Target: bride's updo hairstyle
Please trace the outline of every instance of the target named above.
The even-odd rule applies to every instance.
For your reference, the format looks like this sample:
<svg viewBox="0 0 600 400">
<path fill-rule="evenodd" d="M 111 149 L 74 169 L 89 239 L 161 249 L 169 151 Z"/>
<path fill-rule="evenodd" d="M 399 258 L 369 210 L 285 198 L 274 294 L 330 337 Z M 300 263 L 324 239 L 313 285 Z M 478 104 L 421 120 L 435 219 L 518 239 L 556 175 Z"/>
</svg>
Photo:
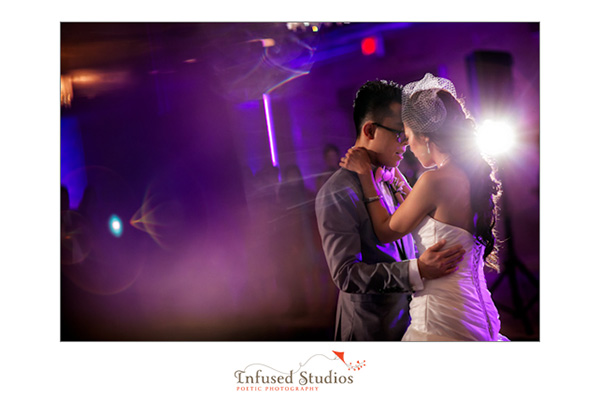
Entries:
<svg viewBox="0 0 600 400">
<path fill-rule="evenodd" d="M 449 154 L 451 160 L 465 172 L 470 182 L 470 200 L 474 213 L 475 239 L 484 246 L 484 259 L 489 267 L 499 271 L 497 252 L 495 227 L 497 218 L 497 201 L 501 192 L 500 182 L 495 178 L 496 170 L 494 165 L 482 155 L 477 144 L 475 124 L 457 98 L 452 81 L 426 74 L 423 80 L 406 85 L 403 92 L 403 110 L 402 115 L 404 124 L 409 126 L 415 135 L 426 137 L 438 146 L 441 152 Z"/>
</svg>

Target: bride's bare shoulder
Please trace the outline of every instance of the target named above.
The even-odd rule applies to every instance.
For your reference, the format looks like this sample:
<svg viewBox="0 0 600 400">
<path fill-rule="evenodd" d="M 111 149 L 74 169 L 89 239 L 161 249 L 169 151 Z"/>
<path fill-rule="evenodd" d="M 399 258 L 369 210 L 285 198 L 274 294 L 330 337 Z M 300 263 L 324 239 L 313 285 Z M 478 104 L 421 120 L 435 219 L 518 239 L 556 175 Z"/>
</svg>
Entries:
<svg viewBox="0 0 600 400">
<path fill-rule="evenodd" d="M 449 167 L 439 169 L 429 170 L 423 173 L 419 178 L 415 187 L 416 188 L 417 184 L 425 188 L 434 190 L 438 196 L 443 195 L 447 192 L 456 195 L 456 194 L 464 191 L 469 192 L 469 181 L 467 177 L 460 168 L 453 168 Z"/>
<path fill-rule="evenodd" d="M 437 185 L 441 183 L 444 179 L 444 173 L 440 174 L 440 170 L 436 169 L 431 169 L 433 170 L 428 170 L 422 173 L 417 180 L 417 184 L 419 184 L 422 186 L 428 186 Z"/>
</svg>

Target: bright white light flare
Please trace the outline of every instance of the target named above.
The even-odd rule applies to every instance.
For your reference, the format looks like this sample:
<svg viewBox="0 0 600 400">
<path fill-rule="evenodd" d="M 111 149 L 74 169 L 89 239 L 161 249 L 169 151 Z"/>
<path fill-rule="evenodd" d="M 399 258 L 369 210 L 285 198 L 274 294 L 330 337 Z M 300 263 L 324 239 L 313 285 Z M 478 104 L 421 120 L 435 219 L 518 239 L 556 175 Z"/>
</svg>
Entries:
<svg viewBox="0 0 600 400">
<path fill-rule="evenodd" d="M 478 144 L 482 153 L 489 155 L 499 155 L 508 151 L 511 149 L 515 142 L 515 133 L 512 127 L 508 123 L 500 121 L 486 120 L 479 128 L 477 134 Z"/>
</svg>

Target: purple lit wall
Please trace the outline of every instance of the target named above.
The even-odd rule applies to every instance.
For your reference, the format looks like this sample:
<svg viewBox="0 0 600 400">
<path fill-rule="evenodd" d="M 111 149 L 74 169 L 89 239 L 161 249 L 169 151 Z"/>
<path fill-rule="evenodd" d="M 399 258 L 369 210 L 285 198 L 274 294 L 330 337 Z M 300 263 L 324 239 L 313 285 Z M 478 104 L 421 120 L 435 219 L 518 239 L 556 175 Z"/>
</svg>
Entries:
<svg viewBox="0 0 600 400">
<path fill-rule="evenodd" d="M 61 184 L 67 188 L 69 193 L 69 204 L 71 208 L 76 208 L 83 197 L 84 190 L 87 184 L 85 173 L 78 173 L 85 165 L 81 136 L 76 118 L 65 117 L 61 119 Z"/>
<path fill-rule="evenodd" d="M 331 142 L 343 152 L 354 143 L 352 104 L 357 89 L 367 80 L 381 78 L 404 83 L 421 78 L 427 71 L 450 78 L 469 106 L 472 95 L 466 58 L 476 50 L 507 51 L 513 58 L 514 109 L 518 123 L 519 146 L 514 149 L 504 171 L 517 254 L 532 274 L 539 276 L 539 33 L 537 23 L 449 23 L 331 24 L 316 31 L 292 32 L 282 23 L 134 23 L 64 23 L 61 27 L 61 74 L 74 77 L 72 105 L 61 110 L 61 179 L 76 170 L 76 183 L 61 181 L 70 191 L 71 208 L 63 217 L 61 301 L 62 340 L 332 340 L 336 295 L 322 254 L 314 220 L 312 200 L 325 165 L 322 149 Z M 528 313 L 535 332 L 525 332 L 521 322 L 509 313 L 501 315 L 508 337 L 537 341 L 539 305 L 535 304 Z M 377 37 L 377 51 L 366 56 L 360 49 L 365 37 Z M 113 214 L 124 222 L 120 237 L 107 230 Z M 511 291 L 503 284 L 494 295 L 498 301 L 510 303 Z M 527 300 L 537 291 L 525 281 L 519 283 Z M 416 175 L 420 172 L 407 158 L 401 168 Z"/>
</svg>

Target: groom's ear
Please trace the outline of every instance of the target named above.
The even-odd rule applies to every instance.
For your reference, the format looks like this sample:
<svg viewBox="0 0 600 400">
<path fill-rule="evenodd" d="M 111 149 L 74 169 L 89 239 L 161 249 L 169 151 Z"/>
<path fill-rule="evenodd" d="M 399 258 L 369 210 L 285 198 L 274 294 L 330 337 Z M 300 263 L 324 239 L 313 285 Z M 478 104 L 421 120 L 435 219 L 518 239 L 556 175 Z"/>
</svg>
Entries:
<svg viewBox="0 0 600 400">
<path fill-rule="evenodd" d="M 374 139 L 375 129 L 374 123 L 368 122 L 363 125 L 363 129 L 362 130 L 363 134 L 367 136 L 367 138 L 372 139 Z"/>
</svg>

